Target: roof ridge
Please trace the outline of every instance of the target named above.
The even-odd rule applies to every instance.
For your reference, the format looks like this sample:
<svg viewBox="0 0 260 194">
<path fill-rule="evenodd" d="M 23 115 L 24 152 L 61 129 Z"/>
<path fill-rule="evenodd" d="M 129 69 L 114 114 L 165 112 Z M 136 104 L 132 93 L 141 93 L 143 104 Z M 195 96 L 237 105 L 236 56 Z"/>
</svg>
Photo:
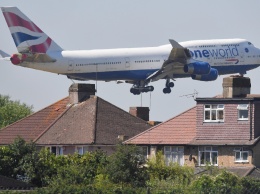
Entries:
<svg viewBox="0 0 260 194">
<path fill-rule="evenodd" d="M 127 143 L 132 141 L 131 140 L 135 139 L 135 138 L 140 136 L 150 131 L 150 130 L 154 130 L 153 129 L 162 125 L 182 115 L 189 111 L 191 111 L 191 110 L 196 108 L 196 106 L 195 106 L 191 108 L 190 108 L 187 110 L 167 120 L 161 123 L 150 128 L 146 130 L 141 133 L 140 133 L 133 137 L 123 142 L 123 143 Z"/>
<path fill-rule="evenodd" d="M 97 98 L 101 99 L 102 100 L 111 105 L 119 110 L 120 110 L 132 116 L 133 117 L 138 119 L 144 122 L 145 123 L 150 125 L 148 122 L 138 117 L 133 115 L 121 108 L 107 101 L 102 98 L 97 96 Z"/>
<path fill-rule="evenodd" d="M 61 101 L 66 100 L 64 99 L 69 98 L 67 97 L 69 96 L 65 97 L 64 98 L 59 100 L 54 103 L 52 103 L 52 104 L 37 111 L 19 120 L 18 120 L 15 122 L 1 129 L 0 130 L 1 131 L 2 131 L 14 125 L 19 122 L 28 118 L 38 113 L 39 112 L 44 110 L 52 106 Z"/>
</svg>

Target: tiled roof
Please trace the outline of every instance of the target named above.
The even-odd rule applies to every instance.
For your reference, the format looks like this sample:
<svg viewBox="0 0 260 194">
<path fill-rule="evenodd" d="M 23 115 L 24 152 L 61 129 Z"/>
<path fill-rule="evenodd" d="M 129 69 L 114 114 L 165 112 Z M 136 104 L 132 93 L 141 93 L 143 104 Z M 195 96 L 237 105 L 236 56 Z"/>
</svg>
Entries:
<svg viewBox="0 0 260 194">
<path fill-rule="evenodd" d="M 13 142 L 15 138 L 19 136 L 28 142 L 33 141 L 49 126 L 67 109 L 68 99 L 69 98 L 65 98 L 61 100 L 35 113 L 27 117 L 8 126 L 0 130 L 0 144 L 3 145 L 9 144 Z"/>
<path fill-rule="evenodd" d="M 133 116 L 121 109 L 100 98 L 96 96 L 93 96 L 88 99 L 78 104 L 72 106 L 52 125 L 37 139 L 36 143 L 40 145 L 79 144 L 94 144 L 113 145 L 118 143 L 118 136 L 121 135 L 128 137 L 132 137 L 145 130 L 151 127 L 147 122 L 139 118 Z"/>
<path fill-rule="evenodd" d="M 152 128 L 147 130 L 140 134 L 124 142 L 127 144 L 165 144 L 163 145 L 170 144 L 180 144 L 178 145 L 184 144 L 182 145 L 187 144 L 195 138 L 196 134 L 196 107 L 193 107 L 177 116 Z"/>
</svg>

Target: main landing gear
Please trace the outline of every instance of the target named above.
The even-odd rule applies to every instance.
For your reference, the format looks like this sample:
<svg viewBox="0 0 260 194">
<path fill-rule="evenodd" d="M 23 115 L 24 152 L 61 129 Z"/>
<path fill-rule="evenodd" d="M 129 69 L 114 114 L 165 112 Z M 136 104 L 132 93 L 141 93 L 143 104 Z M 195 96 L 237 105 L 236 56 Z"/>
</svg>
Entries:
<svg viewBox="0 0 260 194">
<path fill-rule="evenodd" d="M 152 86 L 146 86 L 146 83 L 144 81 L 140 81 L 136 83 L 135 83 L 131 89 L 130 90 L 131 93 L 135 95 L 138 95 L 142 93 L 152 92 L 154 89 L 154 87 Z"/>
<path fill-rule="evenodd" d="M 139 86 L 140 87 L 135 87 L 133 86 L 130 90 L 130 92 L 134 94 L 134 95 L 138 95 L 142 93 L 152 92 L 154 89 L 154 87 L 152 86 L 141 87 Z"/>
<path fill-rule="evenodd" d="M 171 88 L 174 87 L 174 83 L 172 81 L 171 83 L 169 79 L 167 79 L 166 82 L 165 88 L 163 89 L 163 93 L 167 94 L 171 93 Z"/>
</svg>

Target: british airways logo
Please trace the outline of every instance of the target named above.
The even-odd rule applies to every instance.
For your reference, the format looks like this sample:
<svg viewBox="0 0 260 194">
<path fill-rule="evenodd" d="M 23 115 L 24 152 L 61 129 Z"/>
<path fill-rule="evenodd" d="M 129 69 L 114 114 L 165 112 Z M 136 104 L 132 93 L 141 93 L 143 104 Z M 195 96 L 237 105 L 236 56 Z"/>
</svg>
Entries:
<svg viewBox="0 0 260 194">
<path fill-rule="evenodd" d="M 222 58 L 229 57 L 234 57 L 239 55 L 238 50 L 236 46 L 227 46 L 227 47 L 219 49 L 212 49 L 194 50 L 190 50 L 190 51 L 192 58 L 198 58 L 207 57 L 205 58 L 212 57 L 218 57 Z"/>
</svg>

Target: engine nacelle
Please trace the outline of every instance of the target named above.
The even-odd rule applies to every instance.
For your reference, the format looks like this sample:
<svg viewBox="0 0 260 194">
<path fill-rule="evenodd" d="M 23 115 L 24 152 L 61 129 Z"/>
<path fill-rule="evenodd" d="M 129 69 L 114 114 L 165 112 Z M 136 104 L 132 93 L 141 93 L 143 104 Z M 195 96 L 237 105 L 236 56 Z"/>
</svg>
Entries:
<svg viewBox="0 0 260 194">
<path fill-rule="evenodd" d="M 209 63 L 205 62 L 193 62 L 195 63 L 191 63 L 184 66 L 184 72 L 186 73 L 200 75 L 209 74 L 210 72 L 211 67 Z"/>
<path fill-rule="evenodd" d="M 194 75 L 193 73 L 192 77 L 191 75 L 192 79 L 196 80 L 205 81 L 212 81 L 216 80 L 218 76 L 218 72 L 217 69 L 211 68 L 209 74 L 205 75 Z"/>
<path fill-rule="evenodd" d="M 23 62 L 27 57 L 27 55 L 26 54 L 16 53 L 18 54 L 13 54 L 10 59 L 12 63 L 12 64 L 17 65 Z"/>
</svg>

